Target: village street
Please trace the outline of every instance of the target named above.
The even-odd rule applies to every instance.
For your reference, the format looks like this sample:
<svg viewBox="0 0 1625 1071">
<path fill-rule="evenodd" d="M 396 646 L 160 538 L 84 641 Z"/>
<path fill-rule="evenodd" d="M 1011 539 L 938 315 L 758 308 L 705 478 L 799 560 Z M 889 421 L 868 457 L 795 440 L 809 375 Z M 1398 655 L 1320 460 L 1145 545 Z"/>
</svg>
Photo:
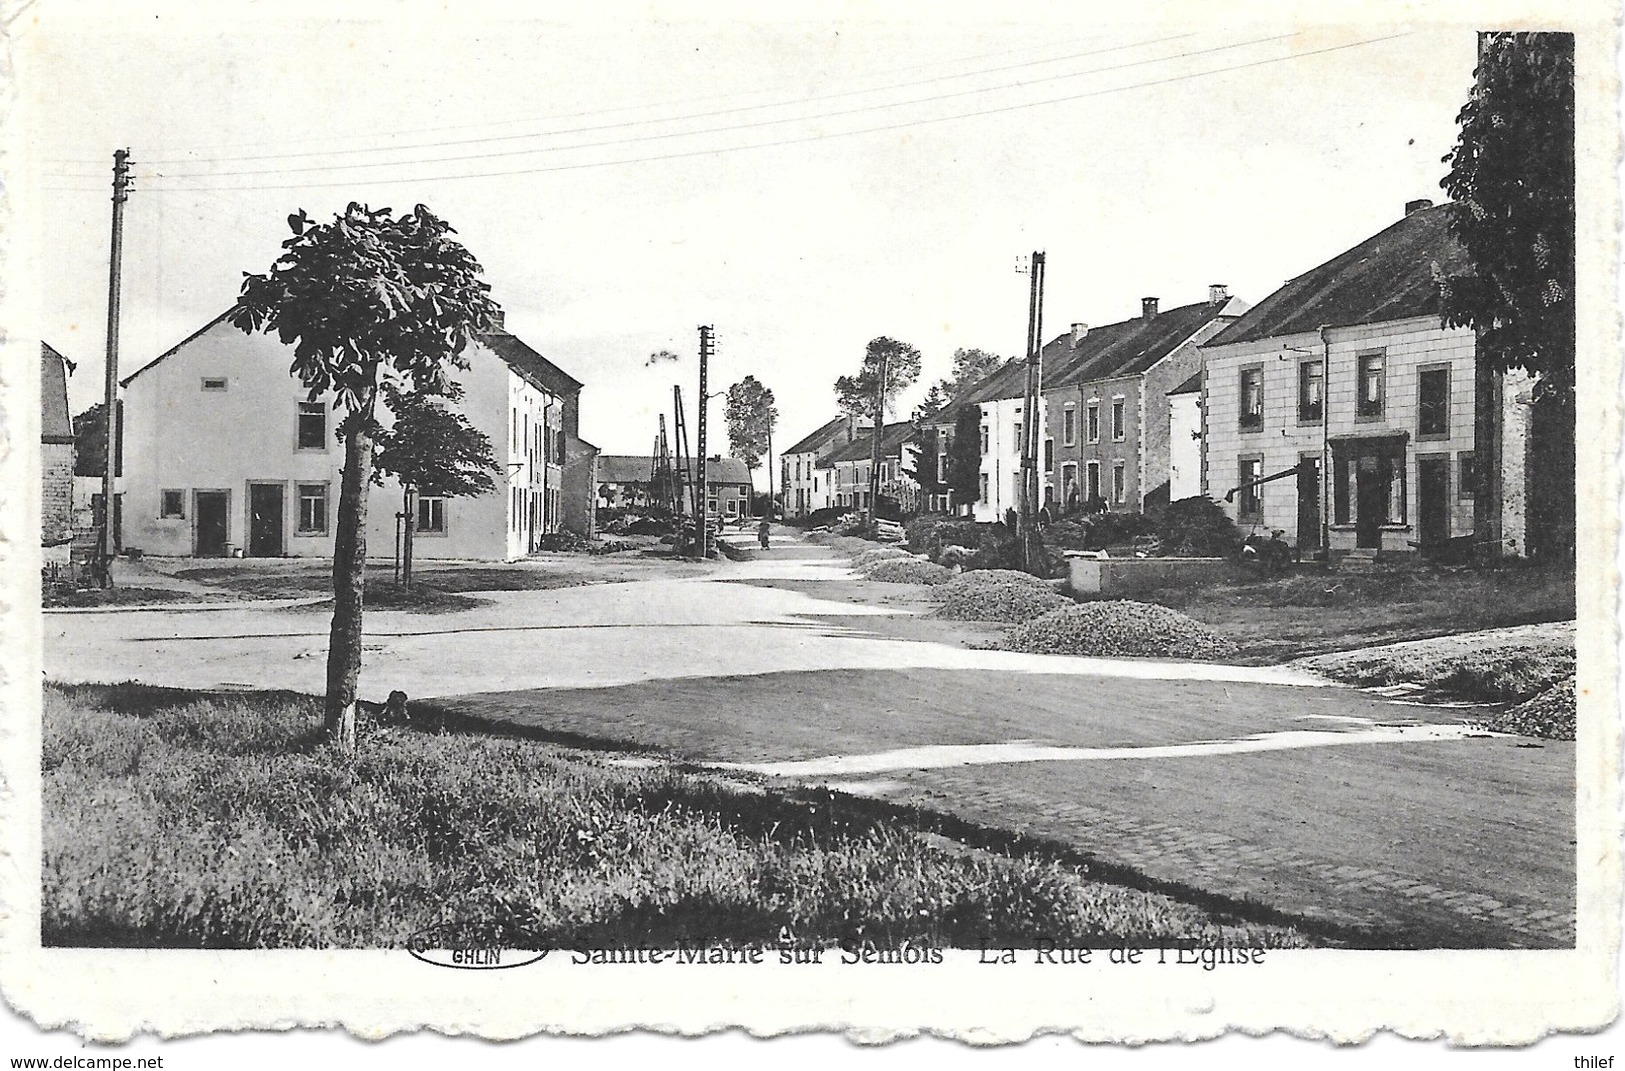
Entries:
<svg viewBox="0 0 1625 1071">
<path fill-rule="evenodd" d="M 1349 941 L 1377 929 L 1395 943 L 1557 948 L 1574 942 L 1574 745 L 1470 732 L 1463 709 L 1411 706 L 1289 669 L 1027 655 L 884 636 L 874 626 L 893 610 L 806 593 L 853 576 L 829 551 L 778 533 L 765 560 L 722 563 L 709 575 L 486 594 L 487 606 L 433 615 L 369 611 L 362 695 L 376 701 L 392 690 L 505 729 L 614 749 L 616 762 L 685 761 L 754 776 L 781 776 L 948 814 L 975 826 L 1055 841 L 1092 860 L 1221 898 L 1255 900 Z M 327 613 L 274 602 L 200 608 L 46 613 L 46 676 L 60 682 L 134 680 L 171 687 L 323 689 Z"/>
</svg>

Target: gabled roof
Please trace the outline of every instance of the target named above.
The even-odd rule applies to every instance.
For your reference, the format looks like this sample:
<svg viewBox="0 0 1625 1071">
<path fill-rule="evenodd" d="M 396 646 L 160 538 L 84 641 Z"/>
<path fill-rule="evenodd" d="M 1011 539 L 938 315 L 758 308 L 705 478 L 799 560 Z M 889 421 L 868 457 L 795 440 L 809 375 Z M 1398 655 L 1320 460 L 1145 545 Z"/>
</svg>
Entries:
<svg viewBox="0 0 1625 1071">
<path fill-rule="evenodd" d="M 653 467 L 653 457 L 646 455 L 600 455 L 598 461 L 598 478 L 600 482 L 621 484 L 649 483 Z M 709 458 L 706 463 L 706 479 L 709 484 L 746 484 L 751 482 L 750 471 L 741 458 Z"/>
<path fill-rule="evenodd" d="M 567 395 L 578 393 L 582 385 L 517 337 L 502 329 L 477 336 L 480 341 L 517 373 L 542 389 L 554 394 Z M 228 318 L 232 310 L 228 309 L 119 382 L 121 386 L 126 386 L 136 378 L 183 348 Z"/>
<path fill-rule="evenodd" d="M 810 453 L 821 454 L 839 439 L 843 440 L 849 419 L 843 415 L 830 420 L 792 446 L 782 451 L 783 455 Z"/>
<path fill-rule="evenodd" d="M 1198 371 L 1174 388 L 1165 393 L 1170 396 L 1195 393 L 1201 390 L 1203 379 L 1203 370 Z"/>
<path fill-rule="evenodd" d="M 478 339 L 522 377 L 533 380 L 542 389 L 557 395 L 570 395 L 580 392 L 583 384 L 567 374 L 519 338 L 504 330 L 499 330 L 479 335 Z"/>
<path fill-rule="evenodd" d="M 872 430 L 866 429 L 851 441 L 829 455 L 827 459 L 828 464 L 869 460 L 873 457 L 872 440 Z M 885 425 L 880 442 L 882 458 L 901 458 L 902 447 L 914 434 L 913 424 L 904 421 Z"/>
<path fill-rule="evenodd" d="M 71 363 L 47 343 L 41 342 L 41 442 L 48 444 L 70 444 L 75 441 L 68 401 L 66 379 L 72 367 Z"/>
<path fill-rule="evenodd" d="M 1221 300 L 1191 304 L 1162 311 L 1149 319 L 1138 317 L 1089 329 L 1083 338 L 1075 343 L 1070 332 L 1060 336 L 1044 347 L 1044 389 L 1142 374 L 1173 352 L 1213 321 L 1226 316 L 1241 314 L 1247 307 L 1237 299 L 1227 297 Z"/>
<path fill-rule="evenodd" d="M 1367 240 L 1286 283 L 1206 344 L 1213 346 L 1316 331 L 1320 326 L 1348 326 L 1439 314 L 1440 290 L 1437 277 L 1464 274 L 1472 269 L 1466 253 L 1449 233 L 1448 222 L 1457 206 L 1450 203 L 1413 212 Z"/>
</svg>

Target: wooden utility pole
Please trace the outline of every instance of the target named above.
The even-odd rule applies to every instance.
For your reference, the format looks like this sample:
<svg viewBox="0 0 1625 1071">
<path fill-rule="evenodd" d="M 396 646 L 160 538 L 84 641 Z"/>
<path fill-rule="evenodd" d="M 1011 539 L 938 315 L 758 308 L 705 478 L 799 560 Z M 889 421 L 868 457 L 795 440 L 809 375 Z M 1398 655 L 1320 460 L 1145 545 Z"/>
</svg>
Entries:
<svg viewBox="0 0 1625 1071">
<path fill-rule="evenodd" d="M 1027 372 L 1022 416 L 1021 459 L 1021 492 L 1018 516 L 1018 528 L 1023 566 L 1029 573 L 1038 570 L 1043 564 L 1037 528 L 1039 490 L 1038 457 L 1040 445 L 1039 410 L 1042 386 L 1042 312 L 1046 255 L 1041 250 L 1032 253 L 1030 269 L 1029 316 L 1027 336 Z"/>
<path fill-rule="evenodd" d="M 875 510 L 878 503 L 879 475 L 885 419 L 888 367 L 888 352 L 886 347 L 879 347 L 879 355 L 874 424 L 871 433 L 871 467 L 869 483 L 869 507 L 866 517 L 868 527 L 873 528 L 876 518 Z"/>
<path fill-rule="evenodd" d="M 117 408 L 123 209 L 128 194 L 130 178 L 129 150 L 114 151 L 109 290 L 106 338 L 106 357 L 104 391 L 105 449 L 101 516 L 98 534 L 97 569 L 102 586 L 111 586 L 111 561 L 117 550 L 114 529 L 116 510 L 115 471 L 121 428 Z"/>
<path fill-rule="evenodd" d="M 696 512 L 700 558 L 710 557 L 711 539 L 709 527 L 709 512 L 706 508 L 709 493 L 707 463 L 708 362 L 714 351 L 714 326 L 702 324 L 699 328 L 699 388 L 697 432 L 697 466 L 698 494 Z"/>
<path fill-rule="evenodd" d="M 772 428 L 771 423 L 767 430 L 767 457 L 768 491 L 766 515 L 771 521 L 774 514 L 774 476 L 772 442 Z"/>
</svg>

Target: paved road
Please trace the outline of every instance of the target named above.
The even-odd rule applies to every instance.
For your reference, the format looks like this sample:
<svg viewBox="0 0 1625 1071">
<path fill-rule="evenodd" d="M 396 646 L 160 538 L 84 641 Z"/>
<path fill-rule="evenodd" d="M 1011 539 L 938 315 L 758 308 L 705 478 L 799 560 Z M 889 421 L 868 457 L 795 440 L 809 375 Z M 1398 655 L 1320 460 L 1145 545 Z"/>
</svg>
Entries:
<svg viewBox="0 0 1625 1071">
<path fill-rule="evenodd" d="M 1474 736 L 1461 725 L 1466 712 L 1404 705 L 1287 670 L 1027 656 L 882 637 L 865 629 L 866 619 L 889 611 L 814 597 L 818 582 L 850 579 L 841 562 L 776 531 L 772 550 L 720 573 L 731 579 L 801 580 L 794 590 L 706 579 L 665 580 L 489 595 L 492 605 L 454 614 L 369 613 L 363 692 L 380 698 L 394 687 L 480 717 L 545 732 L 654 746 L 693 761 L 740 767 L 947 812 L 979 825 L 1052 839 L 1110 865 L 1228 897 L 1246 897 L 1351 931 L 1380 930 L 1396 942 L 1554 948 L 1574 942 L 1574 752 L 1571 744 Z M 327 620 L 320 612 L 237 608 L 46 616 L 46 667 L 51 679 L 321 689 Z"/>
</svg>

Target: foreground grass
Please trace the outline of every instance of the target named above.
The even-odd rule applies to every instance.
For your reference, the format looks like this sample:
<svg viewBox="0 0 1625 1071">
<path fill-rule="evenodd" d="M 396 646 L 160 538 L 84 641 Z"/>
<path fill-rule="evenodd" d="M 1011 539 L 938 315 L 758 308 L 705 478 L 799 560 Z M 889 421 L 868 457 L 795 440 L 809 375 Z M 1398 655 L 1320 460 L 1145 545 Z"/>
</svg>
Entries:
<svg viewBox="0 0 1625 1071">
<path fill-rule="evenodd" d="M 518 740 L 388 730 L 365 737 L 358 755 L 347 759 L 315 741 L 318 701 L 288 693 L 207 694 L 124 686 L 48 686 L 45 693 L 42 940 L 51 945 L 197 947 L 402 947 L 414 932 L 441 923 L 496 924 L 542 947 L 775 943 L 785 928 L 803 944 L 919 945 L 1181 943 L 1300 947 L 1309 940 L 1293 928 L 1248 921 L 1157 893 L 1091 880 L 1085 867 L 1038 855 L 967 850 L 920 836 L 920 829 L 827 791 L 783 794 L 673 770 L 607 767 L 566 749 Z"/>
<path fill-rule="evenodd" d="M 1573 680 L 1576 670 L 1576 654 L 1572 629 L 1554 626 L 1533 634 L 1524 628 L 1503 636 L 1493 632 L 1408 643 L 1304 659 L 1301 664 L 1339 680 L 1363 686 L 1409 683 L 1455 698 L 1488 703 L 1512 703 L 1527 700 L 1565 680 Z"/>
<path fill-rule="evenodd" d="M 173 575 L 179 579 L 200 583 L 252 598 L 297 598 L 331 593 L 333 583 L 330 563 L 267 566 L 257 561 L 248 564 L 192 567 L 176 570 Z M 601 582 L 601 577 L 573 570 L 494 566 L 490 567 L 419 567 L 414 570 L 414 584 L 430 591 L 448 595 L 472 592 L 547 590 Z M 395 587 L 392 565 L 369 565 L 365 576 L 370 601 L 373 592 Z"/>
<path fill-rule="evenodd" d="M 42 588 L 41 606 L 45 608 L 75 608 L 145 606 L 179 602 L 216 601 L 231 601 L 231 596 L 225 594 L 201 596 L 174 589 L 142 586 L 126 587 L 115 586 L 105 589 L 94 588 L 74 590 Z"/>
</svg>

